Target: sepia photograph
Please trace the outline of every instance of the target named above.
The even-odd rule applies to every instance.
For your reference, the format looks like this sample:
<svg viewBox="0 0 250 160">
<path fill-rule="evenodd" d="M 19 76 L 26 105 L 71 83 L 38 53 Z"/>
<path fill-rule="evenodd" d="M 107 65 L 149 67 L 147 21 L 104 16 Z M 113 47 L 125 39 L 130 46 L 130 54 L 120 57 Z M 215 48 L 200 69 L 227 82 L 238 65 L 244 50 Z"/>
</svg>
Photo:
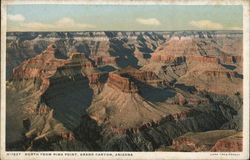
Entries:
<svg viewBox="0 0 250 160">
<path fill-rule="evenodd" d="M 1 160 L 30 159 L 186 159 L 249 159 L 249 1 L 239 0 L 231 2 L 224 0 L 206 1 L 124 1 L 50 1 L 25 1 L 5 0 L 1 6 Z"/>
</svg>

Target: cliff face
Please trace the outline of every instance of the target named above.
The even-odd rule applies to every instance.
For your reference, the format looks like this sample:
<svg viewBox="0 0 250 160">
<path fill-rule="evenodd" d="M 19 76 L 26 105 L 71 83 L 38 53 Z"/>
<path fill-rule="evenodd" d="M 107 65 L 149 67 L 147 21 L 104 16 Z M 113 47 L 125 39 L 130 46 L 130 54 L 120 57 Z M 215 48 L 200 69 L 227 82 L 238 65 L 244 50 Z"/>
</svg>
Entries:
<svg viewBox="0 0 250 160">
<path fill-rule="evenodd" d="M 216 130 L 212 131 L 194 133 L 187 133 L 173 140 L 173 142 L 171 146 L 165 147 L 160 148 L 159 151 L 168 150 L 174 151 L 191 152 L 189 151 L 196 152 L 200 152 L 204 151 L 209 152 L 229 152 L 241 152 L 242 150 L 242 132 L 237 132 L 233 130 Z"/>
<path fill-rule="evenodd" d="M 51 45 L 50 45 L 46 50 L 39 55 L 33 58 L 32 58 L 25 62 L 24 63 L 13 70 L 13 80 L 29 79 L 41 77 L 47 77 L 55 72 L 56 68 L 64 63 L 65 60 L 60 59 L 56 59 L 55 56 L 56 51 L 55 46 Z"/>
<path fill-rule="evenodd" d="M 138 88 L 133 81 L 132 81 L 128 78 L 126 78 L 116 74 L 109 73 L 107 84 L 109 86 L 115 89 L 118 89 L 122 91 L 122 92 L 129 93 L 134 93 L 138 92 Z"/>
<path fill-rule="evenodd" d="M 151 60 L 152 63 L 162 63 L 173 64 L 181 66 L 177 64 L 185 64 L 188 69 L 179 76 L 175 77 L 171 76 L 171 79 L 177 80 L 177 84 L 184 84 L 187 86 L 195 86 L 197 90 L 212 92 L 220 94 L 229 94 L 242 93 L 242 87 L 238 87 L 237 83 L 243 84 L 241 79 L 243 78 L 241 67 L 236 67 L 242 65 L 242 58 L 239 52 L 242 52 L 242 46 L 240 42 L 241 40 L 239 37 L 229 38 L 224 35 L 212 38 L 208 38 L 194 37 L 191 35 L 184 37 L 178 36 L 174 36 L 168 41 L 164 44 L 160 46 L 156 49 L 152 55 Z M 229 52 L 230 45 L 231 43 L 231 51 Z M 166 76 L 170 73 L 166 72 Z M 224 44 L 225 46 L 221 45 L 220 43 Z"/>
<path fill-rule="evenodd" d="M 196 31 L 188 32 L 96 32 L 10 33 L 7 44 L 9 57 L 8 61 L 14 60 L 15 64 L 10 62 L 9 69 L 20 63 L 14 70 L 6 86 L 7 102 L 7 150 L 65 150 L 94 151 L 98 150 L 111 151 L 154 151 L 158 149 L 177 151 L 241 151 L 242 140 L 238 133 L 242 128 L 242 83 L 243 79 L 242 64 L 242 34 L 223 31 L 200 32 Z M 11 55 L 20 55 L 19 58 Z"/>
<path fill-rule="evenodd" d="M 58 67 L 62 66 L 66 61 L 67 60 L 55 58 L 59 54 L 60 54 L 53 44 L 52 45 L 48 46 L 48 48 L 39 55 L 24 62 L 19 66 L 13 70 L 13 74 L 12 81 L 16 88 L 22 89 L 23 88 L 29 88 L 35 90 L 37 95 L 36 96 L 38 97 L 48 89 L 49 83 L 48 77 L 49 77 L 55 73 Z M 33 87 L 27 87 L 27 85 L 31 85 Z"/>
<path fill-rule="evenodd" d="M 106 65 L 110 64 L 115 65 L 117 64 L 116 59 L 115 57 L 106 57 L 96 56 L 92 56 L 91 58 L 95 63 L 95 65 Z"/>
<path fill-rule="evenodd" d="M 242 93 L 242 82 L 243 76 L 236 71 L 226 68 L 219 64 L 215 64 L 211 63 L 209 64 L 203 63 L 203 65 L 198 67 L 199 66 L 195 66 L 184 75 L 178 79 L 178 83 L 183 83 L 187 85 L 188 86 L 195 86 L 197 90 L 204 90 L 209 92 L 213 92 L 219 94 L 236 94 L 237 92 Z"/>
<path fill-rule="evenodd" d="M 214 146 L 209 150 L 212 152 L 242 152 L 243 150 L 243 136 L 241 131 L 240 133 L 224 138 L 221 139 L 216 142 Z"/>
<path fill-rule="evenodd" d="M 168 80 L 164 79 L 160 79 L 154 72 L 148 71 L 139 71 L 135 72 L 132 72 L 128 74 L 135 79 L 136 79 L 144 83 L 154 86 L 166 86 L 168 84 Z"/>
<path fill-rule="evenodd" d="M 176 60 L 177 58 L 181 58 L 185 57 L 185 58 L 190 60 L 191 61 L 195 61 L 212 63 L 216 63 L 219 61 L 223 63 L 240 63 L 241 59 L 241 55 L 237 53 L 242 53 L 242 44 L 238 41 L 240 41 L 240 38 L 235 38 L 234 42 L 233 43 L 231 38 L 226 37 L 222 38 L 222 37 L 219 38 L 207 39 L 189 36 L 185 37 L 173 37 L 168 41 L 164 44 L 160 46 L 156 49 L 152 55 L 151 60 L 151 61 L 156 62 L 170 62 Z M 227 43 L 227 47 L 218 44 L 219 42 L 226 43 Z M 233 47 L 231 47 L 231 51 L 229 52 L 230 45 L 229 44 L 233 45 Z M 227 48 L 226 51 L 225 50 L 224 52 L 225 48 Z"/>
</svg>

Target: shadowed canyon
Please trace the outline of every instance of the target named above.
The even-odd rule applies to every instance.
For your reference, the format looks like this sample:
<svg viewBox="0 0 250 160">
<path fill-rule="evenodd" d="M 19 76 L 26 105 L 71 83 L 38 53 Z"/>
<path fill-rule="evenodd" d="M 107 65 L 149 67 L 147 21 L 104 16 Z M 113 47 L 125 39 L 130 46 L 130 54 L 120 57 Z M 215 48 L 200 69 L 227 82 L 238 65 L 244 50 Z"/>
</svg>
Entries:
<svg viewBox="0 0 250 160">
<path fill-rule="evenodd" d="M 165 32 L 7 32 L 6 75 L 6 150 L 11 151 L 141 151 L 220 152 L 237 152 L 242 150 L 243 72 L 242 31 L 167 31 Z"/>
</svg>

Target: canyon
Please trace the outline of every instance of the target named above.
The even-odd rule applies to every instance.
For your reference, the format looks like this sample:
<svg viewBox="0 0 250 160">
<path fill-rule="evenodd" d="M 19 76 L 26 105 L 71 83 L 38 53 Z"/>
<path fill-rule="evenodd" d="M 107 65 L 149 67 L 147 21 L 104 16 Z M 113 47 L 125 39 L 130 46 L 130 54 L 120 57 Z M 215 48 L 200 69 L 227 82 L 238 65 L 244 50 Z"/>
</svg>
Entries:
<svg viewBox="0 0 250 160">
<path fill-rule="evenodd" d="M 243 44 L 241 31 L 177 31 L 155 32 L 120 32 L 7 32 L 6 99 L 6 150 L 11 151 L 136 151 L 221 152 L 235 152 L 242 151 L 243 77 Z"/>
</svg>

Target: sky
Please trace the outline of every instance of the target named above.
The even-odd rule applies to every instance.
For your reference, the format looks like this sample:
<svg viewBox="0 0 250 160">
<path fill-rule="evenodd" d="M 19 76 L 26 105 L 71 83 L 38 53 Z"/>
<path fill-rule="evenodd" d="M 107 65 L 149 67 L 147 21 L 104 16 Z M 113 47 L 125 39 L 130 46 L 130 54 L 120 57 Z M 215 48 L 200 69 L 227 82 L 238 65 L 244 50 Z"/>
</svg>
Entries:
<svg viewBox="0 0 250 160">
<path fill-rule="evenodd" d="M 7 31 L 149 31 L 153 30 L 157 31 L 180 30 L 241 30 L 243 23 L 243 8 L 239 5 L 158 5 L 94 5 L 84 4 L 80 5 L 58 4 L 21 4 L 17 5 L 7 5 Z"/>
</svg>

